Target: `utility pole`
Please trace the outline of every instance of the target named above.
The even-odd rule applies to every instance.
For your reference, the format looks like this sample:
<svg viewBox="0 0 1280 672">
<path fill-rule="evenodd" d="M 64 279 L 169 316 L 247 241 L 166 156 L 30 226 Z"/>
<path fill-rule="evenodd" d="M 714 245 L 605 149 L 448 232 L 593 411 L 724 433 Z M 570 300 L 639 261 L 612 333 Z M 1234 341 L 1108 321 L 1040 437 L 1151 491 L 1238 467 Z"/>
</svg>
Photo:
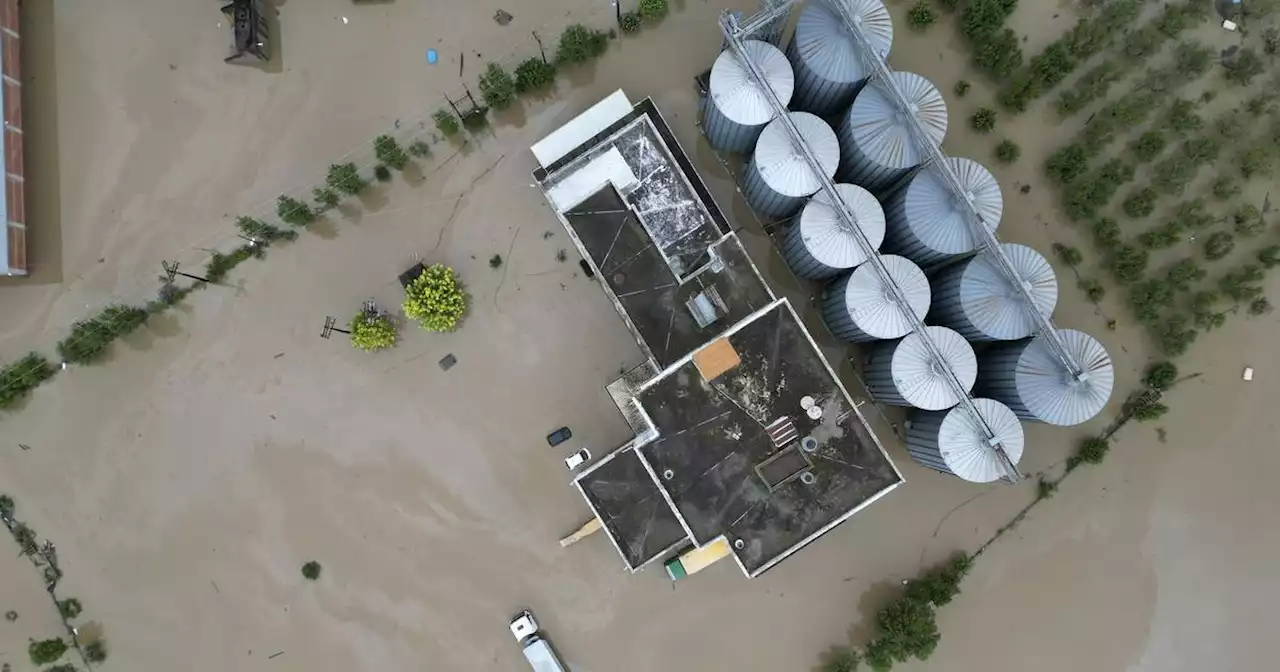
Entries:
<svg viewBox="0 0 1280 672">
<path fill-rule="evenodd" d="M 178 275 L 198 281 L 214 284 L 206 278 L 199 276 L 179 271 L 179 262 L 162 261 L 162 267 L 165 273 L 161 277 L 162 281 L 172 285 Z"/>
</svg>

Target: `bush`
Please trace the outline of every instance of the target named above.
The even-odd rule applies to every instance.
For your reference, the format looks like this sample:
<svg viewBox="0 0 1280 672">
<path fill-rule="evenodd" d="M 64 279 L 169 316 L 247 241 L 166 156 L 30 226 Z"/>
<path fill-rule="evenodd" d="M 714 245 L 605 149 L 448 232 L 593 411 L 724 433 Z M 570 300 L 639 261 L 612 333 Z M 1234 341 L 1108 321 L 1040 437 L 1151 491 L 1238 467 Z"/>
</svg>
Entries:
<svg viewBox="0 0 1280 672">
<path fill-rule="evenodd" d="M 1128 146 L 1138 161 L 1142 163 L 1148 163 L 1162 153 L 1166 145 L 1166 140 L 1163 134 L 1158 130 L 1151 130 L 1143 133 Z"/>
<path fill-rule="evenodd" d="M 633 34 L 639 31 L 642 25 L 640 15 L 636 12 L 629 12 L 621 15 L 619 19 L 619 25 L 623 33 Z"/>
<path fill-rule="evenodd" d="M 36 641 L 31 641 L 28 648 L 29 656 L 33 664 L 38 665 L 42 665 L 57 661 L 67 651 L 68 647 L 67 643 L 60 638 L 53 638 L 48 640 Z"/>
<path fill-rule="evenodd" d="M 825 660 L 820 668 L 820 672 L 856 672 L 859 666 L 861 659 L 857 651 L 847 647 L 840 647 Z"/>
<path fill-rule="evenodd" d="M 1154 189 L 1149 187 L 1145 187 L 1134 191 L 1125 199 L 1122 205 L 1123 210 L 1127 216 L 1134 219 L 1138 219 L 1146 217 L 1152 213 L 1154 209 L 1156 200 L 1158 196 Z"/>
<path fill-rule="evenodd" d="M 919 31 L 924 31 L 933 25 L 936 21 L 938 17 L 936 12 L 930 3 L 930 0 L 919 0 L 916 4 L 911 7 L 908 13 L 908 25 L 912 30 Z"/>
<path fill-rule="evenodd" d="M 55 375 L 56 370 L 46 357 L 38 353 L 32 352 L 20 359 L 0 369 L 0 409 L 9 409 L 41 383 Z"/>
<path fill-rule="evenodd" d="M 1169 389 L 1178 378 L 1178 369 L 1174 363 L 1167 361 L 1162 361 L 1148 367 L 1143 378 L 1143 384 L 1149 388 L 1158 391 L 1163 391 Z"/>
<path fill-rule="evenodd" d="M 1158 321 L 1161 314 L 1161 310 L 1172 306 L 1174 299 L 1174 288 L 1166 282 L 1159 280 L 1147 280 L 1131 287 L 1129 299 L 1131 307 L 1137 319 L 1144 323 L 1150 324 Z"/>
<path fill-rule="evenodd" d="M 1250 48 L 1243 48 L 1236 54 L 1235 58 L 1223 61 L 1223 65 L 1226 70 L 1225 76 L 1228 81 L 1241 86 L 1248 86 L 1256 76 L 1262 73 L 1264 65 L 1259 56 Z"/>
<path fill-rule="evenodd" d="M 1259 285 L 1265 277 L 1265 273 L 1261 267 L 1253 264 L 1247 264 L 1235 270 L 1227 272 L 1219 281 L 1219 288 L 1223 294 L 1235 302 L 1240 303 L 1252 300 L 1262 295 L 1262 290 Z"/>
<path fill-rule="evenodd" d="M 285 195 L 280 195 L 277 200 L 277 216 L 284 222 L 293 226 L 305 226 L 314 221 L 315 215 L 307 204 L 303 202 Z"/>
<path fill-rule="evenodd" d="M 1161 348 L 1166 355 L 1175 357 L 1184 354 L 1200 335 L 1197 330 L 1189 328 L 1189 320 L 1183 315 L 1174 315 L 1166 320 L 1157 333 L 1157 339 Z"/>
<path fill-rule="evenodd" d="M 69 363 L 86 364 L 99 361 L 106 351 L 111 342 L 121 336 L 131 333 L 144 323 L 150 314 L 146 309 L 129 306 L 114 305 L 107 308 L 94 317 L 74 323 L 70 334 L 57 344 L 56 349 L 62 360 Z"/>
<path fill-rule="evenodd" d="M 308 580 L 318 580 L 322 569 L 321 564 L 313 560 L 305 563 L 301 568 L 302 575 Z"/>
<path fill-rule="evenodd" d="M 1238 164 L 1242 175 L 1247 179 L 1260 175 L 1270 175 L 1272 171 L 1274 149 L 1263 145 L 1256 144 L 1240 154 Z"/>
<path fill-rule="evenodd" d="M 982 38 L 993 34 L 1003 26 L 1005 21 L 1013 12 L 1016 7 L 1016 0 L 971 0 L 965 7 L 961 19 L 962 33 L 972 41 L 977 42 Z"/>
<path fill-rule="evenodd" d="M 443 109 L 439 109 L 433 115 L 436 127 L 445 137 L 451 137 L 455 135 L 459 132 L 460 128 L 459 122 L 457 118 L 447 110 Z"/>
<path fill-rule="evenodd" d="M 337 192 L 330 188 L 326 187 L 319 187 L 312 190 L 312 194 L 313 198 L 322 209 L 331 209 L 337 206 L 340 202 L 341 198 Z"/>
<path fill-rule="evenodd" d="M 908 598 L 938 606 L 946 606 L 960 593 L 960 583 L 972 567 L 972 558 L 962 553 L 956 555 L 944 564 L 934 569 L 922 577 L 908 584 L 906 594 Z"/>
<path fill-rule="evenodd" d="M 1110 268 L 1113 274 L 1119 282 L 1127 284 L 1136 282 L 1142 278 L 1149 262 L 1149 255 L 1146 251 L 1130 245 L 1123 245 L 1117 249 L 1110 259 Z"/>
<path fill-rule="evenodd" d="M 107 648 L 104 640 L 98 639 L 85 646 L 83 650 L 85 658 L 90 662 L 97 663 L 105 661 L 107 657 Z"/>
<path fill-rule="evenodd" d="M 1256 257 L 1259 263 L 1266 269 L 1270 269 L 1280 265 L 1280 245 L 1271 245 L 1258 251 Z"/>
<path fill-rule="evenodd" d="M 601 55 L 608 49 L 608 34 L 602 31 L 594 31 L 580 24 L 572 24 L 566 28 L 560 39 L 556 54 L 556 63 L 580 64 Z"/>
<path fill-rule="evenodd" d="M 1106 249 L 1114 248 L 1119 245 L 1121 241 L 1121 232 L 1118 223 L 1113 219 L 1104 217 L 1097 220 L 1092 227 L 1092 231 L 1095 241 L 1099 247 Z"/>
<path fill-rule="evenodd" d="M 1054 243 L 1052 247 L 1054 251 L 1065 264 L 1073 267 L 1079 265 L 1083 260 L 1083 254 L 1076 248 L 1058 243 Z"/>
<path fill-rule="evenodd" d="M 1251 204 L 1243 204 L 1233 215 L 1233 226 L 1235 233 L 1243 237 L 1253 237 L 1263 232 L 1267 226 L 1262 214 L 1257 207 Z"/>
<path fill-rule="evenodd" d="M 1046 173 L 1052 180 L 1060 185 L 1069 185 L 1087 170 L 1089 157 L 1082 146 L 1077 143 L 1073 143 L 1056 151 L 1046 162 Z"/>
<path fill-rule="evenodd" d="M 868 645 L 868 660 L 875 669 L 879 669 L 878 664 L 887 657 L 894 662 L 904 662 L 913 657 L 927 659 L 935 649 L 940 639 L 934 609 L 928 602 L 902 597 L 881 610 L 876 618 L 880 633 L 879 637 Z"/>
<path fill-rule="evenodd" d="M 429 146 L 424 140 L 416 140 L 412 143 L 411 143 L 408 149 L 409 154 L 417 158 L 427 158 L 431 153 L 430 144 Z"/>
<path fill-rule="evenodd" d="M 426 268 L 424 272 L 405 289 L 406 295 L 404 306 L 406 316 L 417 321 L 427 330 L 441 332 L 454 330 L 467 310 L 467 299 L 462 286 L 452 269 L 440 264 L 435 264 Z"/>
<path fill-rule="evenodd" d="M 1195 326 L 1203 329 L 1210 330 L 1222 326 L 1226 320 L 1226 314 L 1215 310 L 1220 297 L 1215 291 L 1200 291 L 1195 294 L 1191 303 L 1191 307 Z"/>
<path fill-rule="evenodd" d="M 1059 114 L 1065 117 L 1080 111 L 1095 101 L 1104 99 L 1113 84 L 1123 78 L 1126 71 L 1114 61 L 1107 60 L 1099 64 L 1083 74 L 1071 88 L 1060 93 L 1056 104 Z"/>
<path fill-rule="evenodd" d="M 351 195 L 358 195 L 370 184 L 359 176 L 358 170 L 354 163 L 345 163 L 343 164 L 331 164 L 326 179 L 328 186 L 340 193 Z"/>
<path fill-rule="evenodd" d="M 555 66 L 542 60 L 539 56 L 526 60 L 517 66 L 515 73 L 515 90 L 521 94 L 544 90 L 554 84 L 556 71 Z"/>
<path fill-rule="evenodd" d="M 266 246 L 280 240 L 292 241 L 296 239 L 298 234 L 294 231 L 282 229 L 251 217 L 240 216 L 236 218 L 236 226 L 242 236 L 251 240 L 255 243 Z"/>
<path fill-rule="evenodd" d="M 362 310 L 351 319 L 348 329 L 351 333 L 350 339 L 352 346 L 370 353 L 394 347 L 398 339 L 398 334 L 394 323 L 389 316 L 375 311 L 368 311 Z"/>
<path fill-rule="evenodd" d="M 1167 116 L 1166 125 L 1177 133 L 1184 134 L 1199 130 L 1203 125 L 1203 119 L 1195 112 L 1196 104 L 1190 100 L 1179 99 L 1172 104 Z"/>
<path fill-rule="evenodd" d="M 995 147 L 995 156 L 1001 162 L 1006 164 L 1016 162 L 1020 157 L 1021 151 L 1020 146 L 1010 139 L 1004 139 Z"/>
<path fill-rule="evenodd" d="M 1084 440 L 1081 444 L 1076 454 L 1080 461 L 1089 464 L 1099 464 L 1104 460 L 1109 450 L 1109 442 L 1105 439 L 1098 437 L 1091 437 Z"/>
<path fill-rule="evenodd" d="M 490 62 L 479 78 L 479 87 L 486 105 L 495 110 L 502 110 L 510 106 L 516 100 L 516 85 L 512 77 L 498 64 Z"/>
<path fill-rule="evenodd" d="M 639 4 L 638 12 L 641 18 L 646 22 L 652 23 L 657 22 L 666 17 L 669 11 L 668 0 L 641 0 Z"/>
<path fill-rule="evenodd" d="M 390 170 L 386 165 L 378 164 L 374 169 L 374 177 L 379 182 L 388 182 L 393 178 Z"/>
<path fill-rule="evenodd" d="M 971 124 L 974 129 L 980 133 L 987 133 L 995 129 L 996 121 L 996 113 L 993 109 L 982 107 L 971 118 Z"/>
<path fill-rule="evenodd" d="M 1249 316 L 1260 316 L 1272 312 L 1273 308 L 1268 299 L 1264 297 L 1259 297 L 1251 302 L 1248 310 Z"/>
<path fill-rule="evenodd" d="M 1100 303 L 1105 296 L 1105 288 L 1099 280 L 1085 278 L 1078 281 L 1078 287 L 1085 292 L 1087 300 L 1095 305 Z"/>
<path fill-rule="evenodd" d="M 1207 259 L 1214 260 L 1220 259 L 1226 256 L 1232 252 L 1235 245 L 1234 238 L 1230 233 L 1224 232 L 1214 232 L 1206 241 L 1204 245 L 1204 253 Z"/>
<path fill-rule="evenodd" d="M 409 157 L 396 140 L 390 136 L 384 134 L 376 137 L 374 141 L 375 157 L 383 164 L 398 171 L 403 170 L 409 162 Z"/>
<path fill-rule="evenodd" d="M 966 80 L 959 80 L 954 87 L 954 91 L 957 96 L 963 98 L 971 88 L 971 83 Z"/>
<path fill-rule="evenodd" d="M 82 613 L 83 609 L 81 604 L 76 598 L 69 598 L 64 600 L 58 601 L 58 608 L 61 615 L 64 619 L 73 619 Z"/>
<path fill-rule="evenodd" d="M 1185 78 L 1192 79 L 1206 73 L 1212 62 L 1214 50 L 1194 42 L 1182 42 L 1176 47 L 1174 55 L 1174 70 Z"/>
<path fill-rule="evenodd" d="M 1214 181 L 1212 188 L 1212 192 L 1215 198 L 1219 200 L 1228 200 L 1238 196 L 1241 192 L 1241 188 L 1235 180 L 1227 176 L 1221 176 Z"/>
<path fill-rule="evenodd" d="M 1144 422 L 1156 420 L 1165 415 L 1169 410 L 1167 406 L 1159 402 L 1144 399 L 1135 404 L 1131 409 L 1133 418 L 1140 422 Z"/>
<path fill-rule="evenodd" d="M 1208 274 L 1194 259 L 1182 259 L 1171 266 L 1166 273 L 1166 282 L 1174 289 L 1180 291 L 1188 291 L 1194 283 L 1200 281 Z"/>
<path fill-rule="evenodd" d="M 1013 30 L 1007 28 L 1000 32 L 984 36 L 976 42 L 973 59 L 975 66 L 999 80 L 1007 79 L 1022 64 L 1023 58 L 1019 45 L 1019 38 Z M 1005 103 L 1006 107 L 1020 111 L 1025 108 L 1026 100 L 1012 100 Z"/>
<path fill-rule="evenodd" d="M 37 551 L 37 536 L 34 530 L 20 522 L 15 522 L 10 529 L 11 536 L 20 548 L 20 553 L 24 555 L 31 555 Z"/>
</svg>

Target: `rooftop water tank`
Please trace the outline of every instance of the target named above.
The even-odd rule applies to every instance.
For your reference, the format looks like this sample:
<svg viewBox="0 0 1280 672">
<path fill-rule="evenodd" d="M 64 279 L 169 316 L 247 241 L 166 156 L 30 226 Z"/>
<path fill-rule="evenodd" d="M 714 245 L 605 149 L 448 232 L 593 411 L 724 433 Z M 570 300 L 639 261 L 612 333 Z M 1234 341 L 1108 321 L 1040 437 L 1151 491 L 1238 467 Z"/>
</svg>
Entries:
<svg viewBox="0 0 1280 672">
<path fill-rule="evenodd" d="M 783 256 L 792 270 L 800 277 L 812 280 L 829 278 L 864 263 L 867 258 L 854 233 L 839 216 L 826 191 L 819 191 L 807 203 L 787 234 L 782 247 Z M 854 185 L 839 184 L 835 187 L 843 202 L 853 214 L 855 222 L 873 248 L 878 249 L 884 236 L 885 220 L 879 201 L 867 191 Z"/>
<path fill-rule="evenodd" d="M 847 107 L 870 74 L 862 59 L 862 52 L 832 6 L 838 3 L 843 6 L 882 60 L 887 59 L 893 40 L 893 23 L 887 10 L 880 0 L 830 0 L 826 2 L 810 2 L 800 14 L 787 55 L 795 70 L 795 90 L 791 108 L 824 116 L 830 116 Z"/>
<path fill-rule="evenodd" d="M 947 157 L 946 162 L 956 176 L 963 190 L 963 196 L 957 195 L 947 186 L 941 170 L 936 166 L 926 167 L 892 188 L 884 200 L 887 226 L 885 250 L 911 259 L 921 266 L 928 267 L 979 249 L 982 241 L 975 233 L 969 207 L 975 209 L 989 230 L 994 231 L 1000 222 L 1003 210 L 1003 200 L 999 185 L 987 169 L 977 162 L 965 158 Z"/>
<path fill-rule="evenodd" d="M 867 355 L 863 373 L 863 379 L 870 394 L 880 403 L 938 411 L 953 407 L 961 401 L 949 379 L 952 373 L 968 393 L 977 378 L 977 361 L 972 346 L 958 333 L 944 327 L 928 326 L 924 331 L 936 346 L 942 359 L 935 358 L 920 333 L 912 333 L 899 340 L 875 344 Z"/>
<path fill-rule="evenodd" d="M 1114 383 L 1114 364 L 1102 344 L 1086 333 L 1068 329 L 1061 329 L 1057 332 L 1084 371 L 1077 379 L 1071 376 L 1042 336 L 1016 341 L 992 344 L 979 358 L 978 395 L 998 400 L 1007 405 L 1020 419 L 1060 426 L 1078 425 L 1095 417 L 1105 406 L 1110 397 Z"/>
<path fill-rule="evenodd" d="M 710 73 L 704 127 L 709 143 L 717 150 L 744 154 L 750 152 L 760 134 L 768 123 L 777 116 L 765 92 L 752 78 L 748 69 L 731 50 L 723 50 L 717 58 Z M 762 73 L 774 92 L 784 105 L 790 101 L 793 92 L 794 82 L 791 66 L 783 53 L 775 46 L 758 40 L 744 40 L 743 50 Z"/>
<path fill-rule="evenodd" d="M 797 213 L 809 197 L 820 189 L 820 180 L 793 141 L 783 119 L 776 119 L 768 125 L 760 135 L 751 162 L 747 167 L 742 189 L 745 198 L 750 206 L 765 219 L 778 220 L 787 218 Z M 791 112 L 787 116 L 797 129 L 801 137 L 816 158 L 828 179 L 834 175 L 839 159 L 840 148 L 834 132 L 820 117 L 804 112 Z"/>
<path fill-rule="evenodd" d="M 988 398 L 975 398 L 973 402 L 986 427 L 995 436 L 989 438 L 983 427 L 965 407 L 957 407 L 944 411 L 928 411 L 914 410 L 909 414 L 904 439 L 909 453 L 918 463 L 941 472 L 953 474 L 967 481 L 987 484 L 1005 476 L 1005 464 L 997 454 L 990 439 L 994 439 L 1016 467 L 1025 448 L 1024 430 L 1016 415 L 1004 404 Z"/>
<path fill-rule="evenodd" d="M 862 88 L 847 112 L 843 114 L 838 132 L 842 154 L 838 173 L 840 181 L 857 184 L 879 195 L 907 175 L 927 158 L 908 125 L 907 118 L 912 116 L 919 121 L 926 140 L 936 147 L 941 144 L 946 133 L 948 120 L 946 104 L 941 94 L 928 79 L 910 72 L 893 72 L 891 77 L 907 102 L 907 110 L 900 109 L 892 93 L 884 90 L 884 84 L 872 81 Z"/>
<path fill-rule="evenodd" d="M 985 251 L 967 259 L 945 267 L 934 275 L 931 281 L 933 298 L 928 320 L 955 330 L 971 341 L 1015 340 L 1029 337 L 1036 331 L 1038 324 L 1017 289 L 1006 277 L 997 261 Z M 1047 317 L 1053 313 L 1058 297 L 1058 285 L 1053 268 L 1045 258 L 1032 248 L 1015 243 L 1004 243 L 999 246 L 1017 273 L 1036 310 Z"/>
<path fill-rule="evenodd" d="M 882 280 L 873 264 L 867 263 L 827 285 L 819 298 L 824 320 L 834 336 L 848 342 L 863 342 L 899 338 L 911 332 L 916 322 L 899 306 L 889 288 Z M 882 254 L 880 259 L 904 295 L 912 313 L 921 320 L 927 314 L 930 303 L 930 291 L 927 278 L 917 265 L 902 257 Z"/>
</svg>

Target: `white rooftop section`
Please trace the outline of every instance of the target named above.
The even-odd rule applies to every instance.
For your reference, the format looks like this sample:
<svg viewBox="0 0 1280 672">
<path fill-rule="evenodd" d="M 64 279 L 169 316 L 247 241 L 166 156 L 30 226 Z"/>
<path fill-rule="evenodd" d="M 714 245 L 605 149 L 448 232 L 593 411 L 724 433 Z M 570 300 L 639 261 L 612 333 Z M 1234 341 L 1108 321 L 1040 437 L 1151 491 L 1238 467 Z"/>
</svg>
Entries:
<svg viewBox="0 0 1280 672">
<path fill-rule="evenodd" d="M 624 92 L 619 89 L 585 111 L 532 146 L 531 149 L 541 166 L 548 167 L 632 111 L 633 105 Z"/>
<path fill-rule="evenodd" d="M 622 155 L 615 147 L 591 160 L 581 169 L 567 176 L 546 192 L 558 212 L 565 212 L 582 202 L 610 182 L 621 195 L 635 187 L 638 179 L 626 162 Z"/>
</svg>

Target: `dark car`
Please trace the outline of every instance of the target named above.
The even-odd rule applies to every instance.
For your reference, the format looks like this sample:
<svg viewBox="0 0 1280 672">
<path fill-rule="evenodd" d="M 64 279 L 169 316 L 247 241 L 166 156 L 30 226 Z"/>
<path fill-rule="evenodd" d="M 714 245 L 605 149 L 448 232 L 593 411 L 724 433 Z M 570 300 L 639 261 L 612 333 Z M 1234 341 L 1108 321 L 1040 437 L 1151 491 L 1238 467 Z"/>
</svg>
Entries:
<svg viewBox="0 0 1280 672">
<path fill-rule="evenodd" d="M 561 427 L 547 436 L 547 440 L 550 445 L 554 447 L 566 441 L 572 437 L 572 433 L 568 427 Z"/>
</svg>

